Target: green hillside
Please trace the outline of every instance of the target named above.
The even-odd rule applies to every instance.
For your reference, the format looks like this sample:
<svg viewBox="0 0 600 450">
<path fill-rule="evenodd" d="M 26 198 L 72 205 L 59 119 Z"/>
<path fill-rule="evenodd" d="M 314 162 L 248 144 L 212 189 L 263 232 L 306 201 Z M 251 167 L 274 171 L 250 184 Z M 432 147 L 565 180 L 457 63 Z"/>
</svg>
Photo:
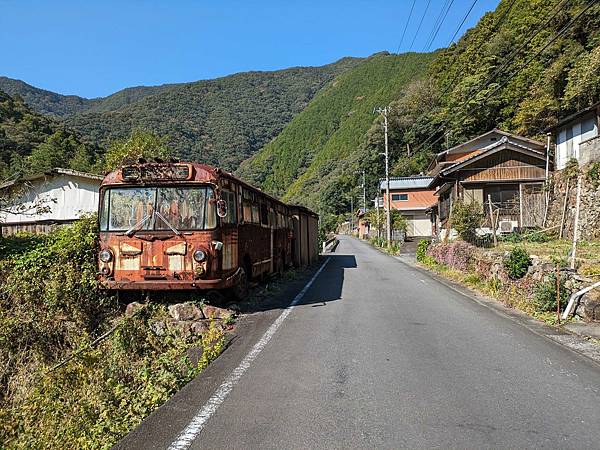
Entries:
<svg viewBox="0 0 600 450">
<path fill-rule="evenodd" d="M 28 173 L 42 171 L 54 167 L 65 167 L 83 171 L 91 171 L 101 151 L 95 146 L 84 143 L 79 136 L 65 128 L 61 123 L 32 111 L 19 96 L 11 97 L 0 90 L 0 181 L 18 173 Z"/>
<path fill-rule="evenodd" d="M 64 96 L 32 87 L 23 82 L 0 77 L 0 88 L 21 96 L 32 109 L 42 113 L 61 117 L 62 121 L 88 141 L 105 148 L 114 140 L 128 137 L 135 128 L 167 136 L 169 144 L 181 158 L 218 165 L 228 170 L 235 170 L 242 161 L 250 156 L 275 137 L 293 117 L 303 109 L 320 89 L 337 75 L 359 63 L 359 58 L 345 58 L 332 64 L 319 67 L 301 67 L 269 72 L 246 72 L 212 80 L 152 87 L 138 87 L 125 89 L 107 97 L 89 100 L 73 96 Z"/>
<path fill-rule="evenodd" d="M 390 144 L 394 161 L 393 170 L 394 175 L 408 175 L 425 169 L 432 154 L 459 143 L 495 127 L 545 141 L 546 130 L 561 118 L 600 100 L 600 4 L 582 0 L 567 1 L 555 0 L 502 0 L 495 11 L 487 14 L 455 44 L 440 52 L 432 64 L 428 77 L 421 82 L 411 85 L 404 96 L 392 104 Z M 366 153 L 371 155 L 382 146 L 383 137 L 375 126 L 364 140 Z M 411 156 L 407 157 L 407 144 L 412 150 Z"/>
<path fill-rule="evenodd" d="M 359 65 L 339 76 L 314 98 L 308 107 L 291 122 L 280 135 L 240 168 L 239 175 L 262 186 L 266 190 L 278 195 L 283 195 L 286 200 L 302 203 L 319 210 L 323 209 L 323 194 L 328 192 L 327 187 L 334 181 L 330 176 L 347 164 L 346 160 L 356 156 L 362 139 L 374 120 L 373 109 L 384 105 L 399 97 L 408 83 L 424 75 L 430 62 L 433 58 L 433 54 L 417 54 L 391 55 L 387 53 L 380 53 L 372 56 Z"/>
</svg>

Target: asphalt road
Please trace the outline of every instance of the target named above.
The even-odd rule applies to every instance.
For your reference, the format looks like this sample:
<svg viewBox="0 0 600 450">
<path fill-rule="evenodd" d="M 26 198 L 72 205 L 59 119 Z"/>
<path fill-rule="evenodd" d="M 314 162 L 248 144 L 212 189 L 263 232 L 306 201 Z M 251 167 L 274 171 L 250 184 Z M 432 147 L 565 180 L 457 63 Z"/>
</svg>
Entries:
<svg viewBox="0 0 600 450">
<path fill-rule="evenodd" d="M 519 449 L 526 448 L 600 448 L 600 365 L 546 338 L 459 293 L 418 270 L 355 240 L 342 237 L 338 249 L 317 279 L 207 422 L 192 444 L 192 449 L 411 448 Z M 161 448 L 174 439 L 206 399 L 190 387 L 179 394 L 175 404 L 163 410 L 122 443 L 123 448 Z M 239 356 L 224 355 L 224 366 L 202 374 L 196 382 L 215 387 L 245 350 L 238 350 Z M 271 322 L 277 315 L 271 311 L 267 316 Z"/>
</svg>

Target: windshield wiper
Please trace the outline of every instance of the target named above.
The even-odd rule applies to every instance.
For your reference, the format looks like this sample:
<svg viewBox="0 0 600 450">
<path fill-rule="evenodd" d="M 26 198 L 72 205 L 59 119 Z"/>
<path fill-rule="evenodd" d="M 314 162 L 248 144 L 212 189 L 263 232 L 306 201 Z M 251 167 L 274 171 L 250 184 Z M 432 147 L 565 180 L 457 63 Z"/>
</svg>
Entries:
<svg viewBox="0 0 600 450">
<path fill-rule="evenodd" d="M 180 236 L 181 234 L 182 233 L 178 230 L 172 225 L 169 222 L 164 216 L 157 211 L 155 211 L 154 214 L 162 220 L 175 234 Z"/>
<path fill-rule="evenodd" d="M 151 214 L 148 214 L 135 224 L 128 230 L 124 233 L 130 237 L 134 235 L 136 231 L 139 231 L 140 227 L 146 223 L 153 215 L 153 213 L 149 213 Z"/>
</svg>

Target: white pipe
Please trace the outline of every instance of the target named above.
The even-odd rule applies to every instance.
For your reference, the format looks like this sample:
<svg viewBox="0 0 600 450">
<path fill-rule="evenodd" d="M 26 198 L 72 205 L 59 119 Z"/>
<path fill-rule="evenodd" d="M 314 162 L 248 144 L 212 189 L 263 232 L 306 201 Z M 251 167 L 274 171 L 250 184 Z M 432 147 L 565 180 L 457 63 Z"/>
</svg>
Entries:
<svg viewBox="0 0 600 450">
<path fill-rule="evenodd" d="M 565 321 L 571 313 L 574 308 L 576 300 L 583 295 L 588 292 L 600 286 L 600 281 L 593 284 L 572 294 L 569 300 L 568 304 L 563 313 L 562 318 Z"/>
</svg>

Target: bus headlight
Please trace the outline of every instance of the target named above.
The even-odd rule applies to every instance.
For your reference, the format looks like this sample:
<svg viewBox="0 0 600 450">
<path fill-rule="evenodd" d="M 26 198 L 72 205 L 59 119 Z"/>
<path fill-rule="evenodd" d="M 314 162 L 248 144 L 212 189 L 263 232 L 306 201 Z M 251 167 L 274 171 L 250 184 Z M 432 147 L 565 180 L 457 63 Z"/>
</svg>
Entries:
<svg viewBox="0 0 600 450">
<path fill-rule="evenodd" d="M 199 250 L 194 251 L 193 255 L 193 259 L 197 262 L 199 263 L 203 262 L 206 258 L 206 254 L 203 250 L 197 249 Z"/>
<path fill-rule="evenodd" d="M 101 262 L 105 263 L 109 263 L 113 258 L 112 252 L 106 248 L 99 253 L 99 258 Z"/>
</svg>

